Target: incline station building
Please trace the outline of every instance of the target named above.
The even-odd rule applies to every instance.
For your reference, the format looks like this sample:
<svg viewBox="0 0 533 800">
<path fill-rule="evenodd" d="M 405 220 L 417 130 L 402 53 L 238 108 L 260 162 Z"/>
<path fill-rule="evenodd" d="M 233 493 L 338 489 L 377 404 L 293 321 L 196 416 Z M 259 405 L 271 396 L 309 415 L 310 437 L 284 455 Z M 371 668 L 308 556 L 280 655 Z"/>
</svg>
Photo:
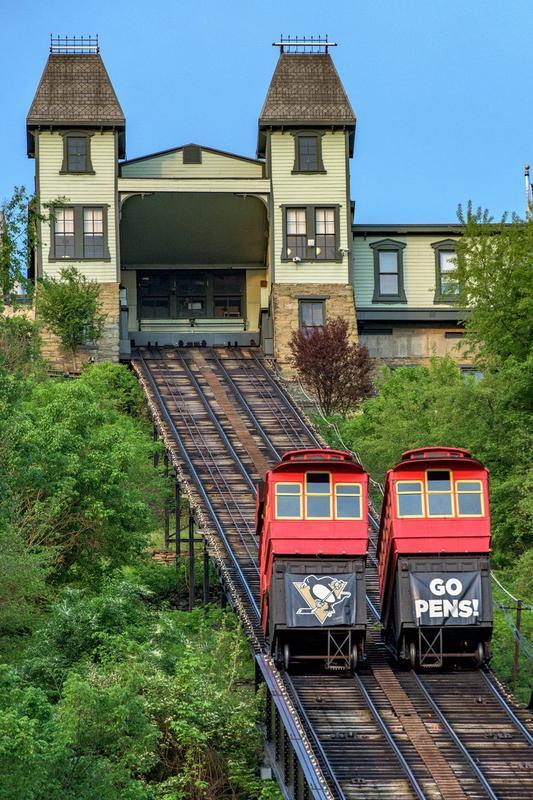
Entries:
<svg viewBox="0 0 533 800">
<path fill-rule="evenodd" d="M 101 284 L 101 298 L 107 317 L 105 333 L 92 356 L 115 360 L 129 355 L 132 344 L 256 344 L 286 365 L 292 330 L 322 325 L 326 319 L 340 316 L 347 320 L 351 336 L 367 345 L 373 357 L 392 366 L 422 362 L 432 354 L 450 353 L 460 360 L 455 345 L 463 334 L 453 281 L 449 277 L 458 230 L 454 225 L 354 224 L 350 188 L 350 162 L 354 153 L 356 118 L 327 46 L 283 45 L 258 121 L 256 157 L 237 155 L 198 144 L 178 144 L 173 149 L 126 159 L 126 118 L 94 40 L 52 40 L 50 54 L 27 117 L 27 155 L 35 160 L 36 191 L 41 206 L 62 199 L 50 223 L 42 224 L 33 277 L 56 276 L 64 266 L 73 266 Z M 58 344 L 47 335 L 47 355 L 53 359 Z"/>
</svg>

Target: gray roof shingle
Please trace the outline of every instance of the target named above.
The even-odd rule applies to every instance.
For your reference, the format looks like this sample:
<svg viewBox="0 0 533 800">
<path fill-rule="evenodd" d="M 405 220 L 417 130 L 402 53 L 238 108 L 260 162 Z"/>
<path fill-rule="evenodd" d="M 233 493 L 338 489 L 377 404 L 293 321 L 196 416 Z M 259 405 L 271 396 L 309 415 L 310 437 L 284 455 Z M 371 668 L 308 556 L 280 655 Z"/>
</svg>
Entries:
<svg viewBox="0 0 533 800">
<path fill-rule="evenodd" d="M 330 55 L 325 53 L 315 54 L 298 54 L 281 53 L 259 119 L 259 127 L 265 127 L 289 124 L 311 124 L 355 126 L 355 115 Z"/>
<path fill-rule="evenodd" d="M 99 54 L 50 54 L 27 117 L 27 126 L 32 127 L 40 125 L 97 125 L 125 127 L 125 117 L 102 60 Z"/>
</svg>

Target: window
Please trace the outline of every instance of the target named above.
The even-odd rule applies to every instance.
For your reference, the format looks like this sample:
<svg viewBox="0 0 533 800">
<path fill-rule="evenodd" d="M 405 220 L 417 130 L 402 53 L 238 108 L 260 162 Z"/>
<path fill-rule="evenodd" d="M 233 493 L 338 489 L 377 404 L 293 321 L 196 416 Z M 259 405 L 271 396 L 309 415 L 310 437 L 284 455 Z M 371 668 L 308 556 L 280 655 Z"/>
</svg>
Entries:
<svg viewBox="0 0 533 800">
<path fill-rule="evenodd" d="M 288 258 L 293 258 L 297 257 L 301 259 L 306 259 L 306 208 L 286 208 L 286 229 L 287 233 L 286 242 L 286 250 Z"/>
<path fill-rule="evenodd" d="M 456 481 L 457 511 L 458 516 L 483 516 L 482 486 L 481 481 L 473 480 L 475 481 Z"/>
<path fill-rule="evenodd" d="M 335 513 L 337 519 L 362 519 L 361 494 L 361 484 L 336 484 L 335 489 Z"/>
<path fill-rule="evenodd" d="M 324 301 L 320 300 L 301 300 L 299 304 L 300 328 L 305 332 L 310 332 L 315 328 L 322 328 L 324 324 L 325 313 L 324 312 Z"/>
<path fill-rule="evenodd" d="M 325 172 L 322 161 L 321 146 L 322 133 L 306 132 L 293 133 L 295 141 L 295 159 L 293 169 L 293 173 L 309 172 L 310 173 Z"/>
<path fill-rule="evenodd" d="M 396 488 L 398 507 L 398 517 L 424 517 L 423 492 L 423 486 L 421 481 L 405 481 L 396 483 Z"/>
<path fill-rule="evenodd" d="M 215 318 L 232 319 L 238 319 L 242 318 L 242 306 L 243 278 L 242 274 L 230 273 L 223 273 L 219 275 L 215 273 L 213 276 L 213 291 L 214 295 L 213 306 L 213 315 Z"/>
<path fill-rule="evenodd" d="M 302 519 L 302 485 L 299 483 L 275 483 L 276 514 L 276 518 L 295 519 Z"/>
<path fill-rule="evenodd" d="M 329 473 L 306 473 L 306 518 L 327 519 L 331 518 L 331 477 Z"/>
<path fill-rule="evenodd" d="M 65 207 L 56 207 L 52 216 L 52 226 L 51 246 L 49 256 L 50 261 L 67 259 L 78 260 L 110 260 L 107 243 L 107 206 L 92 207 L 79 205 Z"/>
<path fill-rule="evenodd" d="M 325 207 L 312 205 L 303 207 L 283 207 L 283 213 L 282 217 L 284 228 L 283 236 L 284 246 L 281 256 L 282 260 L 289 261 L 296 259 L 310 261 L 318 260 L 323 261 L 342 261 L 343 255 L 339 248 L 340 235 L 339 220 L 339 206 L 333 206 Z"/>
<path fill-rule="evenodd" d="M 403 251 L 406 244 L 392 240 L 384 240 L 370 244 L 374 254 L 374 287 L 373 302 L 407 302 L 404 289 L 403 270 Z"/>
<path fill-rule="evenodd" d="M 455 242 L 452 240 L 447 240 L 432 244 L 435 251 L 435 261 L 436 281 L 434 302 L 456 302 L 459 292 L 459 285 L 457 280 L 453 274 L 456 268 L 455 255 Z"/>
<path fill-rule="evenodd" d="M 74 208 L 58 208 L 55 212 L 53 247 L 55 257 L 59 259 L 64 258 L 73 258 L 75 254 L 74 217 Z"/>
<path fill-rule="evenodd" d="M 84 131 L 62 132 L 63 140 L 63 161 L 60 173 L 94 174 L 90 157 L 90 146 L 92 133 Z"/>
<path fill-rule="evenodd" d="M 103 208 L 83 208 L 83 252 L 85 258 L 101 258 L 104 254 L 103 216 Z"/>
<path fill-rule="evenodd" d="M 334 260 L 336 256 L 335 214 L 334 208 L 315 208 L 315 246 L 316 258 L 322 260 Z"/>
<path fill-rule="evenodd" d="M 433 517 L 449 517 L 454 515 L 453 504 L 451 475 L 449 471 L 445 470 L 433 470 L 426 473 L 427 483 L 427 492 L 428 516 Z"/>
<path fill-rule="evenodd" d="M 379 267 L 379 291 L 380 295 L 392 295 L 397 296 L 399 292 L 399 280 L 398 251 L 378 251 Z"/>
<path fill-rule="evenodd" d="M 196 145 L 188 145 L 183 147 L 183 154 L 182 156 L 183 164 L 202 164 L 202 152 L 200 147 Z"/>
</svg>

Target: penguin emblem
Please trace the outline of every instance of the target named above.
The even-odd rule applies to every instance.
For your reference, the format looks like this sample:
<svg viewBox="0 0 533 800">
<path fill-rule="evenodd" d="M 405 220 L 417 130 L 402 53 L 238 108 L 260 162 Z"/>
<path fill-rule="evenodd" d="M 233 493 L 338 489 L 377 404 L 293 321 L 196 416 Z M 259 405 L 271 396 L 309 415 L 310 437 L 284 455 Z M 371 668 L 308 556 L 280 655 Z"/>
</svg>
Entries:
<svg viewBox="0 0 533 800">
<path fill-rule="evenodd" d="M 297 609 L 296 614 L 301 615 L 313 614 L 322 625 L 337 612 L 337 606 L 351 597 L 351 592 L 345 591 L 347 581 L 336 579 L 330 576 L 321 576 L 309 575 L 302 581 L 294 581 L 293 585 L 308 605 Z"/>
</svg>

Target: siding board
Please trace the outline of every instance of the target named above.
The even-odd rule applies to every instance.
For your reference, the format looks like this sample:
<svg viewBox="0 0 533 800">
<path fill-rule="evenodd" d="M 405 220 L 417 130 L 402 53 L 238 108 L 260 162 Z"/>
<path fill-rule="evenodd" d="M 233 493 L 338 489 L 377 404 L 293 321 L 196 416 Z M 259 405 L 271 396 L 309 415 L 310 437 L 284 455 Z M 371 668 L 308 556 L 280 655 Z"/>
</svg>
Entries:
<svg viewBox="0 0 533 800">
<path fill-rule="evenodd" d="M 202 149 L 202 164 L 183 164 L 183 151 L 181 150 L 159 155 L 151 156 L 130 164 L 126 163 L 121 166 L 121 176 L 127 177 L 178 178 L 261 178 L 263 167 L 261 163 L 255 163 Z"/>
<path fill-rule="evenodd" d="M 41 205 L 65 197 L 65 203 L 107 206 L 108 239 L 107 243 L 111 261 L 93 261 L 87 262 L 81 261 L 49 262 L 51 230 L 49 223 L 42 226 L 42 262 L 44 276 L 57 277 L 63 266 L 75 266 L 87 277 L 103 283 L 117 281 L 116 225 L 115 205 L 116 201 L 115 184 L 115 134 L 109 131 L 101 133 L 96 131 L 91 138 L 91 161 L 95 175 L 60 175 L 63 159 L 63 138 L 58 132 L 39 132 L 39 180 Z"/>
<path fill-rule="evenodd" d="M 435 253 L 431 245 L 448 237 L 439 233 L 432 235 L 393 236 L 394 240 L 405 243 L 406 247 L 403 252 L 404 286 L 408 303 L 372 303 L 374 288 L 374 269 L 373 252 L 370 245 L 389 236 L 362 237 L 358 236 L 354 237 L 352 252 L 353 264 L 353 276 L 358 308 L 375 307 L 405 309 L 428 308 L 434 305 L 435 285 Z M 434 306 L 440 309 L 457 308 L 456 304 L 439 303 Z"/>
<path fill-rule="evenodd" d="M 343 262 L 319 261 L 294 263 L 281 261 L 281 255 L 283 244 L 283 211 L 281 206 L 293 204 L 320 205 L 339 205 L 340 248 L 348 249 L 347 208 L 347 187 L 345 135 L 342 131 L 325 132 L 322 138 L 322 159 L 326 174 L 292 174 L 295 157 L 295 139 L 290 133 L 276 132 L 271 133 L 271 173 L 275 239 L 274 244 L 275 270 L 275 283 L 335 283 L 344 284 L 349 281 L 349 256 L 344 256 Z"/>
</svg>

